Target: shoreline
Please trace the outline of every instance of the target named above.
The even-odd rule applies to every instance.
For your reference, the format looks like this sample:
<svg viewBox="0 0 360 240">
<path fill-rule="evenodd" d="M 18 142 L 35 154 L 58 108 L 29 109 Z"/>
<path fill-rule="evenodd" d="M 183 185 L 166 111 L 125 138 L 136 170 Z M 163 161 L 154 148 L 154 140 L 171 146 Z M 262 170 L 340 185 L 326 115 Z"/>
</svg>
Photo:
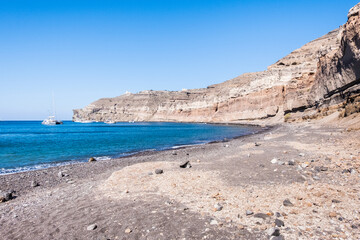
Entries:
<svg viewBox="0 0 360 240">
<path fill-rule="evenodd" d="M 102 156 L 94 157 L 97 161 L 107 161 L 123 159 L 123 158 L 140 156 L 143 154 L 154 152 L 158 152 L 184 148 L 193 146 L 210 144 L 214 143 L 223 142 L 230 140 L 240 138 L 249 135 L 257 134 L 272 128 L 273 126 L 262 126 L 255 124 L 230 123 L 229 123 L 193 123 L 196 124 L 204 124 L 221 125 L 225 126 L 230 125 L 247 127 L 260 128 L 254 132 L 244 135 L 237 136 L 229 138 L 225 138 L 221 140 L 210 140 L 206 142 L 202 143 L 187 144 L 181 145 L 175 145 L 170 147 L 157 149 L 146 149 L 138 151 L 121 153 L 118 153 L 113 156 Z M 42 170 L 76 164 L 83 164 L 88 162 L 88 158 L 84 159 L 74 160 L 66 160 L 58 162 L 41 163 L 41 164 L 19 167 L 9 169 L 5 169 L 13 172 L 5 173 L 0 173 L 0 176 L 36 171 Z M 15 171 L 20 168 L 30 168 L 27 170 L 23 170 Z M 97 160 L 97 159 L 106 157 L 110 159 L 101 160 Z M 117 155 L 124 155 L 120 157 L 113 157 Z M 44 167 L 39 167 L 43 165 L 49 165 Z M 90 154 L 89 157 L 92 157 Z"/>
<path fill-rule="evenodd" d="M 222 140 L 212 141 L 202 144 L 197 144 L 181 146 L 175 149 L 171 148 L 159 150 L 146 150 L 127 155 L 122 157 L 114 158 L 92 162 L 84 161 L 58 165 L 59 166 L 52 166 L 45 168 L 37 169 L 6 174 L 0 174 L 0 180 L 3 184 L 0 187 L 0 192 L 15 191 L 17 195 L 21 195 L 30 191 L 34 188 L 30 185 L 33 181 L 39 184 L 38 188 L 44 188 L 54 187 L 64 182 L 62 178 L 58 178 L 59 172 L 65 172 L 66 175 L 70 175 L 78 179 L 84 179 L 88 177 L 86 174 L 80 174 L 79 169 L 86 168 L 92 168 L 93 166 L 103 168 L 103 169 L 97 173 L 103 173 L 115 167 L 123 167 L 143 162 L 143 160 L 137 160 L 140 158 L 154 157 L 158 154 L 164 154 L 175 151 L 186 151 L 198 147 L 229 142 L 239 139 L 245 138 L 270 131 L 278 126 L 267 126 L 263 127 L 254 124 L 249 126 L 258 127 L 260 128 L 257 132 L 245 135 L 238 136 L 231 138 L 225 138 Z M 22 179 L 22 184 L 12 184 L 12 182 L 18 182 L 17 179 Z M 246 124 L 233 124 L 235 125 L 246 126 Z M 27 184 L 23 184 L 23 182 L 27 182 Z M 45 181 L 39 179 L 46 179 Z"/>
</svg>

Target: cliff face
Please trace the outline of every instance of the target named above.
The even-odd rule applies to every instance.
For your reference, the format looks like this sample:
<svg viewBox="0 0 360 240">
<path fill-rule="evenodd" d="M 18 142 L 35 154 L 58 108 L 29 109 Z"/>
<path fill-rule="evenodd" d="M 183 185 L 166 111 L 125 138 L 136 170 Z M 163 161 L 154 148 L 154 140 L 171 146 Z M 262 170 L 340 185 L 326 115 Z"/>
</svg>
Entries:
<svg viewBox="0 0 360 240">
<path fill-rule="evenodd" d="M 315 116 L 323 109 L 354 99 L 354 95 L 358 94 L 360 77 L 360 54 L 359 50 L 360 42 L 359 36 L 360 30 L 360 22 L 359 17 L 360 3 L 349 11 L 347 24 L 301 47 L 269 67 L 265 72 L 248 73 L 222 83 L 213 85 L 203 89 L 198 89 L 178 91 L 145 91 L 134 94 L 127 94 L 113 98 L 106 98 L 96 101 L 82 109 L 74 110 L 73 121 L 104 121 L 110 119 L 116 121 L 173 121 L 196 122 L 237 122 L 262 119 L 271 119 L 275 122 L 284 121 L 286 115 L 293 114 L 293 119 Z"/>
<path fill-rule="evenodd" d="M 360 45 L 360 25 L 359 16 L 360 4 L 358 4 L 349 11 L 347 23 L 343 27 L 341 38 L 341 43 L 338 49 L 320 57 L 318 63 L 318 69 L 316 77 L 316 82 L 312 88 L 311 92 L 312 100 L 316 102 L 329 102 L 330 99 L 339 98 L 339 95 L 347 93 L 347 94 L 355 92 L 359 89 L 360 73 L 360 53 L 359 49 Z"/>
</svg>

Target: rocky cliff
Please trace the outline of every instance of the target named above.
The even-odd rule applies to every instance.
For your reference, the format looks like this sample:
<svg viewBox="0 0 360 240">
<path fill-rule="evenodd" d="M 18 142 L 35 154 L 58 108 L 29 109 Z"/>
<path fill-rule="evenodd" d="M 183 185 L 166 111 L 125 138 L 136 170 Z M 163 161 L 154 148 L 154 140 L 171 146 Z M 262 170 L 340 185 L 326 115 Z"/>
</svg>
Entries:
<svg viewBox="0 0 360 240">
<path fill-rule="evenodd" d="M 207 88 L 178 91 L 145 91 L 134 94 L 127 94 L 113 98 L 104 98 L 96 101 L 82 109 L 73 110 L 73 121 L 104 121 L 110 119 L 116 121 L 170 121 L 193 122 L 240 122 L 258 120 L 265 120 L 275 122 L 317 118 L 339 110 L 341 116 L 346 117 L 345 108 L 351 105 L 351 110 L 347 113 L 359 111 L 360 98 L 358 97 L 360 86 L 360 54 L 359 50 L 360 42 L 360 21 L 359 16 L 360 2 L 349 11 L 347 24 L 301 47 L 272 65 L 265 71 L 245 74 L 222 83 L 209 86 Z"/>
</svg>

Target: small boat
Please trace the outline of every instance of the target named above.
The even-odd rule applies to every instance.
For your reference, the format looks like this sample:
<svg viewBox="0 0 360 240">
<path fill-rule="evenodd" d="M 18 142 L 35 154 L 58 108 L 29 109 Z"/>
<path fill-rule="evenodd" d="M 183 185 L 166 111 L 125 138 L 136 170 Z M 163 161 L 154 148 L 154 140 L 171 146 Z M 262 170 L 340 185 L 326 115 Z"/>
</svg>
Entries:
<svg viewBox="0 0 360 240">
<path fill-rule="evenodd" d="M 63 124 L 63 122 L 61 121 L 56 120 L 55 117 L 56 116 L 49 116 L 47 119 L 43 120 L 42 124 L 45 125 L 56 125 Z"/>
<path fill-rule="evenodd" d="M 116 122 L 112 120 L 108 119 L 109 120 L 104 121 L 104 123 L 109 124 L 115 124 Z"/>
<path fill-rule="evenodd" d="M 52 93 L 52 98 L 53 112 L 53 116 L 49 116 L 48 118 L 42 121 L 42 124 L 45 125 L 56 125 L 63 124 L 63 122 L 61 121 L 56 120 L 55 117 L 56 113 L 55 106 L 54 93 Z"/>
</svg>

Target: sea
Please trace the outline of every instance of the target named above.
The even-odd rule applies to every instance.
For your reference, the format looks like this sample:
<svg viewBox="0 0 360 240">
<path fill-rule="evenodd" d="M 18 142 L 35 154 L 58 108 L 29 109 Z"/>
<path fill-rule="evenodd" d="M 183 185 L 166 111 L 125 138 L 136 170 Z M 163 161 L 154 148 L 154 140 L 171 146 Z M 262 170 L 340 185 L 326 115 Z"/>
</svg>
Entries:
<svg viewBox="0 0 360 240">
<path fill-rule="evenodd" d="M 90 123 L 78 123 L 70 121 L 64 121 L 62 125 L 50 126 L 42 125 L 40 121 L 0 121 L 0 174 L 9 174 L 19 172 L 41 169 L 50 167 L 87 161 L 90 157 L 94 157 L 98 160 L 107 160 L 126 156 L 145 151 L 157 151 L 169 149 L 175 149 L 183 146 L 192 145 L 205 144 L 214 141 L 219 141 L 232 138 L 256 133 L 260 129 L 252 126 L 236 125 L 227 125 L 192 123 L 137 122 L 133 123 L 121 122 L 114 124 L 107 124 L 98 122 Z"/>
</svg>

